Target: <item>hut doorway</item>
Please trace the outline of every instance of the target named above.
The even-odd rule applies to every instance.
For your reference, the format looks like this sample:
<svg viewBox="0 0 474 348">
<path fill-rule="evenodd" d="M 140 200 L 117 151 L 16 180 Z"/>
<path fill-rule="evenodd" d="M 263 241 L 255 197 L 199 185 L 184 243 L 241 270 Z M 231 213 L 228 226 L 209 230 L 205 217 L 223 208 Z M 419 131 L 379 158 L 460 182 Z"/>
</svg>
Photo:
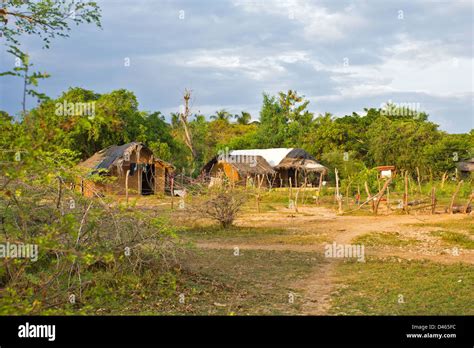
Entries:
<svg viewBox="0 0 474 348">
<path fill-rule="evenodd" d="M 154 194 L 155 180 L 155 165 L 153 164 L 145 164 L 142 171 L 141 183 L 142 181 L 141 190 L 141 194 L 144 195 L 150 195 Z"/>
</svg>

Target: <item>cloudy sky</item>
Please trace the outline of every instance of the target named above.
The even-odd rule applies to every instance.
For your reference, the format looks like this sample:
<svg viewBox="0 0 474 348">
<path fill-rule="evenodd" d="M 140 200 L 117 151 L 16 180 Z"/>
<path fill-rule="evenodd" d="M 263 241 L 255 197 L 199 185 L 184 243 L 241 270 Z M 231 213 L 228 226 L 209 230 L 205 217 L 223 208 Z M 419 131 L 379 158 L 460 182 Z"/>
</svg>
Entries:
<svg viewBox="0 0 474 348">
<path fill-rule="evenodd" d="M 136 93 L 142 110 L 160 111 L 166 115 L 179 110 L 183 89 L 193 90 L 193 111 L 209 115 L 218 109 L 225 108 L 234 114 L 246 109 L 257 119 L 263 92 L 272 93 L 293 88 L 311 100 L 309 108 L 316 113 L 330 112 L 339 116 L 363 111 L 365 107 L 379 107 L 385 102 L 410 103 L 429 113 L 431 119 L 448 132 L 465 132 L 474 128 L 473 55 L 474 9 L 472 0 L 420 1 L 388 1 L 366 0 L 343 1 L 269 0 L 191 0 L 185 1 L 143 0 L 97 0 L 103 12 L 103 29 L 85 25 L 73 29 L 70 39 L 55 39 L 50 50 L 42 50 L 40 40 L 28 38 L 23 46 L 30 54 L 36 70 L 48 72 L 53 76 L 40 84 L 40 89 L 53 98 L 73 85 L 104 93 L 123 87 Z M 0 78 L 0 108 L 16 115 L 21 108 L 21 81 L 10 78 Z M 15 60 L 2 49 L 0 56 L 0 70 L 9 69 Z"/>
</svg>

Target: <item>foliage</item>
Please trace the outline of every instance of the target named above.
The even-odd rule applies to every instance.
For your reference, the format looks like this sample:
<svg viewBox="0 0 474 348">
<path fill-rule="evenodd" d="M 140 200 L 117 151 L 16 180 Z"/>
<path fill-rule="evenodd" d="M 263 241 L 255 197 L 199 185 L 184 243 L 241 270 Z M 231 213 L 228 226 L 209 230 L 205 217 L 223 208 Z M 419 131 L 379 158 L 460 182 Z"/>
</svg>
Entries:
<svg viewBox="0 0 474 348">
<path fill-rule="evenodd" d="M 198 211 L 204 216 L 219 222 L 222 228 L 229 228 L 233 223 L 237 215 L 241 209 L 247 198 L 244 193 L 230 189 L 222 188 L 210 193 L 210 197 L 198 207 Z"/>
</svg>

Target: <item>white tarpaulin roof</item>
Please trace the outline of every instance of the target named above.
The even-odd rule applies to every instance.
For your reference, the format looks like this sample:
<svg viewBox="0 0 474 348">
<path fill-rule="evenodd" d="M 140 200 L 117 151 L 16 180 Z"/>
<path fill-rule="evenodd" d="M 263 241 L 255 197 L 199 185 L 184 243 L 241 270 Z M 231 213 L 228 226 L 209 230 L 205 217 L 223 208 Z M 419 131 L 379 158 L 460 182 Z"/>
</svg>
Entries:
<svg viewBox="0 0 474 348">
<path fill-rule="evenodd" d="M 305 163 L 304 166 L 305 168 L 310 169 L 323 169 L 326 168 L 322 165 L 317 163 Z"/>
<path fill-rule="evenodd" d="M 229 153 L 232 156 L 238 155 L 243 156 L 260 156 L 264 158 L 272 168 L 276 166 L 294 149 L 292 148 L 272 148 L 270 149 L 258 149 L 238 150 L 234 150 Z"/>
</svg>

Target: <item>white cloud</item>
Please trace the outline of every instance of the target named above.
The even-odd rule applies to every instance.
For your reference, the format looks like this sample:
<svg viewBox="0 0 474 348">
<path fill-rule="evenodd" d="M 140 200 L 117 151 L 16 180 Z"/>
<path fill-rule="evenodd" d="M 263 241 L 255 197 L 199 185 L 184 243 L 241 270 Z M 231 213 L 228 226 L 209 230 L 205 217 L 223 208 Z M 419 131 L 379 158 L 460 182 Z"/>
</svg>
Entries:
<svg viewBox="0 0 474 348">
<path fill-rule="evenodd" d="M 354 6 L 341 7 L 341 10 L 337 12 L 331 12 L 322 5 L 314 1 L 300 0 L 234 0 L 233 5 L 253 14 L 266 14 L 278 16 L 290 23 L 293 21 L 302 25 L 304 36 L 308 39 L 320 42 L 338 40 L 343 38 L 354 29 L 365 26 L 365 21 L 354 10 Z"/>
<path fill-rule="evenodd" d="M 243 74 L 249 78 L 256 80 L 262 80 L 266 78 L 271 78 L 278 74 L 286 73 L 285 65 L 309 61 L 308 54 L 303 51 L 288 51 L 273 55 L 268 55 L 268 52 L 259 52 L 258 50 L 246 52 L 236 48 L 237 49 L 207 50 L 195 50 L 177 53 L 173 60 L 177 65 L 190 68 L 208 69 L 215 72 L 221 70 Z"/>
</svg>

